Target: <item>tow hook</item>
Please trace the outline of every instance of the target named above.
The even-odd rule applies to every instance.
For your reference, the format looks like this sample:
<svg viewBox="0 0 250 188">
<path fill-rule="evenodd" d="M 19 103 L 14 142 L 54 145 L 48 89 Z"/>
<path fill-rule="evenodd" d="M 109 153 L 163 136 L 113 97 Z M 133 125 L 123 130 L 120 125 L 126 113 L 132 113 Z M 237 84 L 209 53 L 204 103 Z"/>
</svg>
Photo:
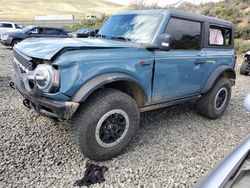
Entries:
<svg viewBox="0 0 250 188">
<path fill-rule="evenodd" d="M 23 101 L 23 105 L 30 109 L 31 109 L 30 102 L 28 99 L 24 99 Z"/>
<path fill-rule="evenodd" d="M 15 85 L 14 82 L 10 82 L 9 85 L 12 89 L 15 89 Z"/>
</svg>

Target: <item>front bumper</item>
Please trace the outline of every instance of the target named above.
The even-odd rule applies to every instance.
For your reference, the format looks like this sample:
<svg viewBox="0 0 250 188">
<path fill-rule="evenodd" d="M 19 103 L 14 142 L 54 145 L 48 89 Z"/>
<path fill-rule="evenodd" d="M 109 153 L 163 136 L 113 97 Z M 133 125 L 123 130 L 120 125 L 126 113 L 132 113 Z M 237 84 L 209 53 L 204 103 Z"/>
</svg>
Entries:
<svg viewBox="0 0 250 188">
<path fill-rule="evenodd" d="M 15 71 L 13 75 L 12 76 L 12 80 L 11 87 L 19 91 L 24 98 L 23 103 L 26 107 L 30 108 L 34 108 L 38 113 L 51 117 L 63 119 L 69 119 L 75 112 L 79 105 L 79 103 L 67 101 L 57 101 L 45 98 L 41 96 L 37 96 L 29 94 L 25 88 L 24 83 L 23 83 L 21 78 L 22 74 L 16 69 L 20 67 L 15 66 L 14 64 L 15 70 Z"/>
<path fill-rule="evenodd" d="M 1 39 L 1 43 L 6 46 L 11 46 L 12 40 L 12 38 L 8 38 L 6 39 Z"/>
</svg>

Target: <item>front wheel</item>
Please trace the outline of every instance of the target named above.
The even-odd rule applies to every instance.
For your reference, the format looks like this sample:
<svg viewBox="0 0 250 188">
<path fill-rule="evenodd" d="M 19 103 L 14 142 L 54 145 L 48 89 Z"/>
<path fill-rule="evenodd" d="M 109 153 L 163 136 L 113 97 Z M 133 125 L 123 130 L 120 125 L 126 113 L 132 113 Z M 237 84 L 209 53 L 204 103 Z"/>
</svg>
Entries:
<svg viewBox="0 0 250 188">
<path fill-rule="evenodd" d="M 227 78 L 222 78 L 217 81 L 217 82 L 210 91 L 209 91 L 200 98 L 197 102 L 197 108 L 199 113 L 204 116 L 210 119 L 214 119 L 218 118 L 223 114 L 227 107 L 231 98 L 231 84 L 229 79 Z"/>
<path fill-rule="evenodd" d="M 17 44 L 22 41 L 19 39 L 14 39 L 11 44 L 12 49 L 16 44 Z"/>
<path fill-rule="evenodd" d="M 73 134 L 74 139 L 79 147 L 81 152 L 86 156 L 91 159 L 96 161 L 107 160 L 116 156 L 121 153 L 124 149 L 129 143 L 138 130 L 140 114 L 136 103 L 133 98 L 126 94 L 120 91 L 113 89 L 101 89 L 95 93 L 84 103 L 79 108 L 72 120 Z"/>
</svg>

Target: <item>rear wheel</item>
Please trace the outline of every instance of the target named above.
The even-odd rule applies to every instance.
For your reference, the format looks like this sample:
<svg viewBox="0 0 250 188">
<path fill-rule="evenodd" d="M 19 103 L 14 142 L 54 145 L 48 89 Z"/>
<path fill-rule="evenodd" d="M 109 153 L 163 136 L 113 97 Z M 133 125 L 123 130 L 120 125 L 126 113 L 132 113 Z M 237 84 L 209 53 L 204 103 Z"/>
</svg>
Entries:
<svg viewBox="0 0 250 188">
<path fill-rule="evenodd" d="M 202 115 L 210 119 L 215 119 L 219 117 L 223 114 L 227 107 L 231 98 L 231 84 L 229 79 L 227 78 L 222 78 L 220 79 L 219 79 L 212 89 L 205 94 L 198 100 L 197 105 L 198 112 Z"/>
<path fill-rule="evenodd" d="M 249 69 L 248 68 L 250 61 L 249 63 L 250 60 L 246 60 L 248 59 L 244 60 L 241 66 L 240 70 L 240 74 L 243 75 L 248 75 L 249 73 Z"/>
<path fill-rule="evenodd" d="M 90 159 L 99 161 L 102 160 L 107 160 L 118 155 L 129 143 L 138 130 L 139 124 L 139 120 L 140 114 L 136 103 L 133 98 L 126 94 L 120 91 L 113 89 L 101 89 L 95 93 L 84 103 L 80 107 L 74 116 L 72 120 L 73 134 L 74 139 L 79 147 L 81 152 Z"/>
</svg>

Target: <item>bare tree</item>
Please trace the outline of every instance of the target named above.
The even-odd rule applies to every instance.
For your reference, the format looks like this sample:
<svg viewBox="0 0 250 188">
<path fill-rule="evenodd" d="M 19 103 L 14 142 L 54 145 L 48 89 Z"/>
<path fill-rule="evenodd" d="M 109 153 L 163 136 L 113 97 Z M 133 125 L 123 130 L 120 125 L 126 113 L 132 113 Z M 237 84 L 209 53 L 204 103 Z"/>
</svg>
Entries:
<svg viewBox="0 0 250 188">
<path fill-rule="evenodd" d="M 146 5 L 145 0 L 132 0 L 131 2 L 130 0 L 129 7 L 131 7 L 133 9 L 144 9 Z"/>
<path fill-rule="evenodd" d="M 158 9 L 160 8 L 157 2 L 150 4 L 145 2 L 147 1 L 144 0 L 131 0 L 129 4 L 129 7 L 132 9 Z"/>
<path fill-rule="evenodd" d="M 159 3 L 153 3 L 148 7 L 151 9 L 161 9 L 161 7 L 157 4 Z"/>
</svg>

